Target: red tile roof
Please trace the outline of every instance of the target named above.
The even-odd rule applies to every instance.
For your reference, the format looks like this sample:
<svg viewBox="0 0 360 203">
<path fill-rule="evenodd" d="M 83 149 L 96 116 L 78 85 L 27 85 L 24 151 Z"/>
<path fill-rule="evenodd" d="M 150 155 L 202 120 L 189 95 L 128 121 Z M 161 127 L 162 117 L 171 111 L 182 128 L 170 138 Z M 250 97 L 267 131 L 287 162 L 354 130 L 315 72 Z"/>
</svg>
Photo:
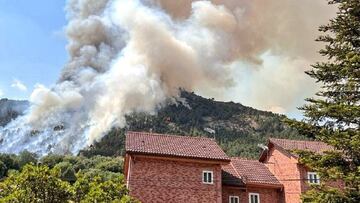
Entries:
<svg viewBox="0 0 360 203">
<path fill-rule="evenodd" d="M 235 186 L 245 186 L 245 184 L 239 174 L 235 169 L 231 163 L 222 166 L 222 182 L 224 185 Z"/>
<path fill-rule="evenodd" d="M 282 185 L 263 163 L 262 163 L 257 160 L 251 160 L 235 157 L 231 159 L 231 163 L 228 165 L 222 167 L 223 171 L 233 176 L 233 178 L 232 182 L 240 181 L 238 180 L 240 179 L 243 183 L 248 184 L 254 184 L 269 185 L 282 187 Z M 226 180 L 225 180 L 225 184 L 232 181 Z M 233 169 L 230 168 L 232 167 Z"/>
<path fill-rule="evenodd" d="M 327 150 L 333 150 L 333 147 L 326 144 L 322 142 L 316 141 L 302 141 L 296 140 L 282 139 L 270 138 L 268 143 L 272 143 L 286 150 L 308 150 L 316 153 L 320 153 Z"/>
<path fill-rule="evenodd" d="M 213 139 L 202 137 L 197 137 L 179 136 L 173 135 L 152 133 L 142 132 L 126 132 L 126 144 L 125 148 L 126 152 L 131 153 L 136 153 L 156 155 L 169 156 L 173 156 L 189 158 L 211 159 L 213 160 L 230 161 L 229 157 L 225 154 L 218 144 Z"/>
</svg>

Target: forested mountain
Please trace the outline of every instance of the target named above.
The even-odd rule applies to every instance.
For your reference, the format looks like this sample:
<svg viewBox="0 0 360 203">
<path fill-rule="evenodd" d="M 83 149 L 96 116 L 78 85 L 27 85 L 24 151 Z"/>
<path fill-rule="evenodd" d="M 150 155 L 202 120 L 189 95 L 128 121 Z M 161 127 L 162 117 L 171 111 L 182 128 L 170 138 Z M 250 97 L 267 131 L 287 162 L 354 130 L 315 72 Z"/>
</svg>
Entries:
<svg viewBox="0 0 360 203">
<path fill-rule="evenodd" d="M 244 106 L 238 103 L 230 102 L 222 102 L 204 98 L 193 93 L 183 91 L 180 96 L 184 98 L 184 102 L 179 102 L 159 110 L 157 115 L 138 114 L 127 117 L 128 126 L 124 129 L 114 129 L 98 143 L 96 143 L 88 149 L 83 150 L 81 153 L 87 156 L 98 155 L 119 155 L 123 154 L 124 142 L 124 134 L 126 130 L 143 131 L 149 131 L 161 133 L 165 133 L 185 135 L 214 137 L 228 155 L 233 156 L 241 156 L 251 158 L 257 158 L 260 151 L 258 144 L 265 144 L 268 137 L 276 137 L 294 139 L 308 139 L 299 135 L 296 130 L 289 128 L 282 121 L 286 116 L 276 114 L 269 112 L 257 110 L 253 108 Z M 206 128 L 214 129 L 215 134 L 209 133 Z"/>
<path fill-rule="evenodd" d="M 262 111 L 233 102 L 222 102 L 211 99 L 204 98 L 193 93 L 182 91 L 181 96 L 183 100 L 160 109 L 156 115 L 140 114 L 135 114 L 127 117 L 127 127 L 123 129 L 114 129 L 104 137 L 101 141 L 80 152 L 85 156 L 102 155 L 110 156 L 117 155 L 122 155 L 124 148 L 124 134 L 126 130 L 143 131 L 150 131 L 154 132 L 196 136 L 205 136 L 215 138 L 227 154 L 231 156 L 241 156 L 251 158 L 255 158 L 259 155 L 260 148 L 256 145 L 261 144 L 265 144 L 268 137 L 277 137 L 295 139 L 307 139 L 302 137 L 294 130 L 285 125 L 282 121 L 286 116 L 275 114 L 270 112 Z M 17 101 L 2 99 L 0 102 L 0 125 L 6 124 L 24 111 L 28 106 L 28 102 L 24 101 Z M 209 133 L 206 128 L 212 129 L 216 133 Z"/>
</svg>

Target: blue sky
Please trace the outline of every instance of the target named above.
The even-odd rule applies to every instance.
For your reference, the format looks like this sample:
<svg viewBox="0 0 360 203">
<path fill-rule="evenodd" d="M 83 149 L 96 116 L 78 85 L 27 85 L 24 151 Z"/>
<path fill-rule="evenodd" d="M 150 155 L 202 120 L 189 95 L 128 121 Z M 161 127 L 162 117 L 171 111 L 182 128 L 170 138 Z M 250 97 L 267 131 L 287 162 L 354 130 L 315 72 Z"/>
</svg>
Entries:
<svg viewBox="0 0 360 203">
<path fill-rule="evenodd" d="M 64 10 L 65 0 L 0 0 L 0 94 L 0 98 L 5 97 L 15 99 L 27 99 L 35 84 L 39 83 L 50 85 L 56 81 L 60 71 L 67 59 L 66 44 L 66 40 L 63 33 L 63 29 L 66 23 L 66 19 Z"/>
</svg>

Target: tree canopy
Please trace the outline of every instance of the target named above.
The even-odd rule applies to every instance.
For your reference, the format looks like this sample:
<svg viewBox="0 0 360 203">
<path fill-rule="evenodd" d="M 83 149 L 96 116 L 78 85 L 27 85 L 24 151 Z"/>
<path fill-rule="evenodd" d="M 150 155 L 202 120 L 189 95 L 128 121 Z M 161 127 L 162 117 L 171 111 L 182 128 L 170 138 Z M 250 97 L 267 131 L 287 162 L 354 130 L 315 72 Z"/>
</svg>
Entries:
<svg viewBox="0 0 360 203">
<path fill-rule="evenodd" d="M 96 156 L 89 158 L 79 156 L 49 155 L 39 159 L 29 155 L 32 153 L 24 152 L 17 155 L 10 155 L 0 154 L 0 176 L 3 180 L 0 183 L 0 203 L 5 202 L 64 202 L 119 202 L 128 203 L 137 201 L 130 197 L 124 183 L 124 178 L 122 172 L 122 167 L 123 159 L 120 157 L 110 157 Z"/>
<path fill-rule="evenodd" d="M 314 78 L 317 82 L 322 84 L 321 90 L 316 93 L 316 97 L 307 99 L 307 104 L 300 108 L 304 112 L 305 118 L 302 122 L 290 121 L 291 125 L 297 129 L 301 134 L 313 137 L 334 147 L 334 150 L 325 153 L 321 155 L 307 152 L 300 153 L 300 161 L 319 173 L 324 181 L 343 180 L 345 184 L 345 189 L 339 189 L 324 185 L 315 187 L 303 195 L 303 202 L 360 202 L 360 133 L 359 129 L 360 119 L 360 3 L 359 0 L 330 0 L 329 4 L 337 6 L 338 10 L 336 17 L 330 20 L 329 24 L 321 26 L 319 30 L 324 34 L 316 40 L 327 43 L 319 53 L 328 58 L 325 62 L 319 62 L 313 65 L 312 70 L 306 72 L 310 77 Z"/>
</svg>

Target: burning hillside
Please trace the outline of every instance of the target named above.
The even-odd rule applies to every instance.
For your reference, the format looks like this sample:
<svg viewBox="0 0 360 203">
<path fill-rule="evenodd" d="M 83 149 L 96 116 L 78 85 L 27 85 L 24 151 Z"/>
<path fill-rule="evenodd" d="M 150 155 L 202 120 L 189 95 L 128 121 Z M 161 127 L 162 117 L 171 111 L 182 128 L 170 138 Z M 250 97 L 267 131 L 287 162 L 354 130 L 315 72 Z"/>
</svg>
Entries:
<svg viewBox="0 0 360 203">
<path fill-rule="evenodd" d="M 303 72 L 303 67 L 313 59 L 308 57 L 309 50 L 316 50 L 316 46 L 305 44 L 298 45 L 289 43 L 293 39 L 299 36 L 299 28 L 306 33 L 305 37 L 314 37 L 308 27 L 318 13 L 317 8 L 324 9 L 324 5 L 309 0 L 296 4 L 289 4 L 287 0 L 278 1 L 274 4 L 266 1 L 230 0 L 198 1 L 183 1 L 184 5 L 179 7 L 172 1 L 144 0 L 69 0 L 66 9 L 69 23 L 66 28 L 66 34 L 69 42 L 67 47 L 70 57 L 61 74 L 57 83 L 50 87 L 38 85 L 30 96 L 30 108 L 26 115 L 19 117 L 8 125 L 0 129 L 0 151 L 17 153 L 25 149 L 42 154 L 50 152 L 61 153 L 69 152 L 76 153 L 82 148 L 100 140 L 113 127 L 126 127 L 126 116 L 136 113 L 156 114 L 158 110 L 167 105 L 182 102 L 178 88 L 183 88 L 188 91 L 211 92 L 220 92 L 235 85 L 236 64 L 245 63 L 260 70 L 263 63 L 263 55 L 270 52 L 275 53 L 284 61 L 280 68 L 291 67 L 279 73 L 282 87 L 290 88 L 297 87 L 303 89 L 301 85 L 297 86 L 293 83 L 304 83 L 303 79 L 285 80 L 284 74 L 291 75 L 294 71 Z M 309 12 L 309 22 L 304 21 L 304 26 L 292 24 L 286 20 L 297 22 L 301 9 L 313 8 Z M 280 2 L 284 7 L 282 14 L 272 20 L 271 12 L 280 12 L 276 7 Z M 288 103 L 293 100 L 292 95 L 285 95 L 281 90 L 281 103 Z M 264 82 L 279 79 L 275 77 L 267 79 L 260 77 L 259 81 Z M 280 28 L 276 29 L 269 25 L 270 20 Z M 256 95 L 257 84 L 253 86 Z M 272 94 L 278 94 L 273 87 Z"/>
</svg>

